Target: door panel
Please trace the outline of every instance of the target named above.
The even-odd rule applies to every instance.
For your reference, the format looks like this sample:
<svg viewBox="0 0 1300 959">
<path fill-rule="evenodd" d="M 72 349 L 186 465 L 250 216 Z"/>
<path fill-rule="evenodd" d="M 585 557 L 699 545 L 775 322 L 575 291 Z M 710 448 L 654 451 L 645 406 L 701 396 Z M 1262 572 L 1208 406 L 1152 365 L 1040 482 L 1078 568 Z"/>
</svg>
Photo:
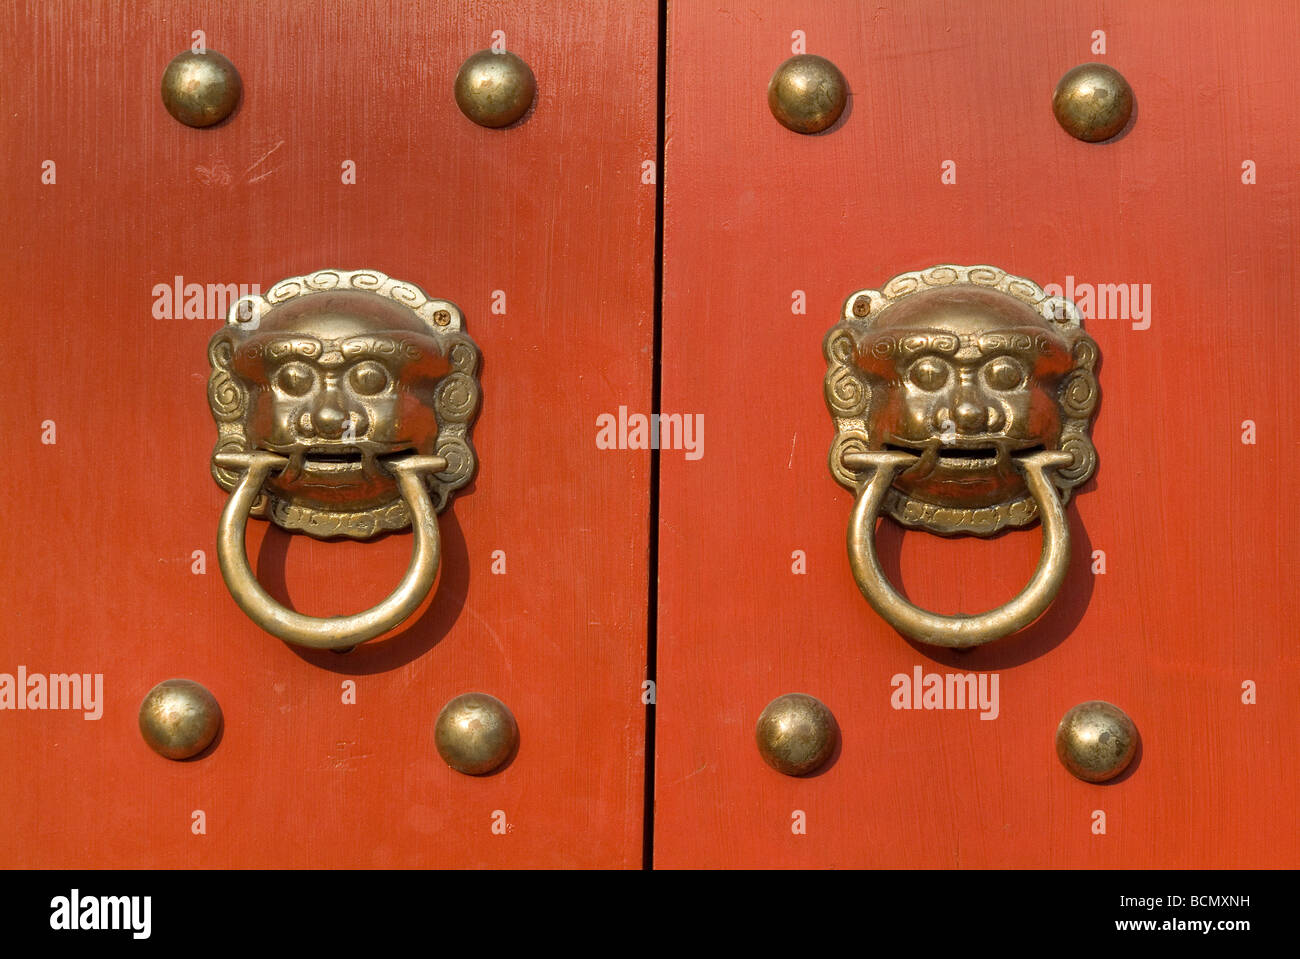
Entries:
<svg viewBox="0 0 1300 959">
<path fill-rule="evenodd" d="M 1282 4 L 1149 3 L 857 4 L 671 4 L 668 25 L 662 392 L 664 412 L 702 413 L 708 444 L 702 459 L 661 453 L 655 862 L 659 866 L 1281 866 L 1297 862 L 1294 764 L 1283 760 L 1297 701 L 1297 659 L 1289 625 L 1300 611 L 1290 572 L 1300 535 L 1282 511 L 1297 496 L 1293 330 L 1297 193 L 1292 7 Z M 826 463 L 833 430 L 822 396 L 822 340 L 850 293 L 939 263 L 992 264 L 1043 284 L 1139 284 L 1151 309 L 1084 319 L 1101 352 L 1101 406 L 1092 432 L 1101 465 L 1068 506 L 1073 556 L 1056 604 L 1024 633 L 966 653 L 907 643 L 869 608 L 853 582 L 844 547 L 853 495 L 833 482 Z M 914 603 L 943 613 L 983 611 L 1011 598 L 1032 576 L 1041 536 L 1033 527 L 986 540 L 907 531 L 885 519 L 878 534 L 886 568 Z M 843 736 L 839 756 L 818 775 L 794 780 L 767 768 L 754 747 L 754 723 L 767 702 L 790 691 L 814 694 L 836 714 Z M 1055 726 L 1068 708 L 1092 698 L 1115 702 L 1137 722 L 1143 746 L 1135 769 L 1102 787 L 1071 779 L 1053 754 Z M 845 118 L 824 134 L 802 137 L 777 124 L 766 105 L 766 82 L 791 51 L 794 31 L 844 72 L 851 92 Z M 1070 139 L 1052 117 L 1051 91 L 1067 68 L 1097 59 L 1118 68 L 1136 91 L 1137 120 L 1120 138 L 1099 145 Z M 894 709 L 892 680 L 922 672 L 998 675 L 1000 711 Z M 1107 53 L 1092 53 L 1095 30 L 1105 31 Z"/>
<path fill-rule="evenodd" d="M 1286 5 L 1005 3 L 998 6 L 670 3 L 667 36 L 661 412 L 701 418 L 690 447 L 659 452 L 657 615 L 647 608 L 651 461 L 619 414 L 651 410 L 654 360 L 656 5 L 645 3 L 133 3 L 26 3 L 0 14 L 5 251 L 0 379 L 11 458 L 0 672 L 103 674 L 102 712 L 0 708 L 0 864 L 15 866 L 638 866 L 642 860 L 647 622 L 658 631 L 654 863 L 660 866 L 1292 866 L 1300 853 L 1294 765 L 1284 761 L 1300 670 L 1286 627 L 1300 611 L 1288 570 L 1300 536 L 1279 514 L 1298 490 L 1284 467 L 1296 450 L 1291 329 L 1297 234 L 1293 36 L 1298 15 Z M 1055 606 L 1026 632 L 966 654 L 907 643 L 866 606 L 849 572 L 843 541 L 853 497 L 830 478 L 821 343 L 850 292 L 943 262 L 984 263 L 1067 289 L 1136 283 L 1144 310 L 1085 319 L 1100 348 L 1099 470 L 1070 503 L 1071 569 Z M 443 567 L 436 593 L 396 636 L 343 655 L 299 651 L 262 633 L 235 606 L 217 572 L 213 538 L 225 495 L 211 480 L 206 344 L 224 317 L 209 301 L 187 316 L 186 285 L 269 284 L 323 267 L 376 268 L 459 304 L 483 356 L 478 475 L 441 516 Z M 906 532 L 886 519 L 878 535 L 886 569 L 914 602 L 944 612 L 987 610 L 1020 590 L 1034 570 L 1040 534 L 1030 527 L 985 540 Z M 276 598 L 317 616 L 358 611 L 385 597 L 408 564 L 411 536 L 321 542 L 252 521 L 248 553 Z M 433 749 L 433 720 L 448 698 L 475 689 L 506 701 L 522 730 L 518 756 L 497 774 L 472 779 L 449 770 Z M 1052 755 L 1054 727 L 1068 707 L 1095 697 L 1123 706 L 1143 735 L 1135 769 L 1109 786 L 1074 781 Z M 154 683 L 176 675 L 204 682 L 225 710 L 220 742 L 200 759 L 173 764 L 148 751 L 135 725 L 139 701 Z M 753 726 L 765 703 L 785 692 L 813 693 L 836 713 L 843 747 L 819 775 L 786 779 L 759 760 Z M 824 135 L 797 136 L 772 119 L 764 90 L 799 32 L 846 74 L 851 92 L 845 118 Z M 521 124 L 488 131 L 459 114 L 450 89 L 459 64 L 498 32 L 537 74 L 538 103 Z M 199 131 L 176 124 L 159 102 L 159 77 L 197 30 L 241 70 L 245 97 L 231 121 Z M 1095 59 L 1117 67 L 1138 95 L 1133 128 L 1104 145 L 1070 140 L 1051 117 L 1050 91 L 1065 69 Z M 998 676 L 998 710 L 896 710 L 893 681 L 915 671 Z"/>
<path fill-rule="evenodd" d="M 591 439 L 597 415 L 626 403 L 648 408 L 652 378 L 655 187 L 642 182 L 642 161 L 655 156 L 656 6 L 646 3 L 610 5 L 583 3 L 21 3 L 1 15 L 5 203 L 0 219 L 10 266 L 1 280 L 7 347 L 0 355 L 11 465 L 2 574 L 7 618 L 0 673 L 103 673 L 103 718 L 50 710 L 0 713 L 1 863 L 11 866 L 176 866 L 639 865 L 642 845 L 649 453 L 600 451 Z M 395 637 L 344 655 L 302 652 L 262 633 L 234 606 L 215 564 L 214 535 L 225 496 L 208 473 L 215 432 L 206 402 L 207 343 L 225 316 L 164 315 L 156 285 L 270 284 L 325 267 L 377 269 L 458 303 L 483 356 L 481 413 L 472 431 L 480 471 L 440 518 L 445 553 L 436 594 Z M 312 540 L 251 521 L 248 550 L 262 581 L 280 599 L 313 616 L 355 612 L 392 591 L 411 555 L 409 532 L 366 543 Z M 473 689 L 496 695 L 513 710 L 522 734 L 517 758 L 497 774 L 473 779 L 450 770 L 433 749 L 433 720 L 446 700 Z M 140 700 L 154 683 L 178 675 L 204 683 L 223 706 L 225 727 L 217 748 L 195 761 L 171 763 L 148 751 L 135 726 Z M 491 44 L 495 31 L 533 67 L 539 90 L 533 113 L 507 130 L 478 128 L 458 112 L 451 84 L 464 57 Z M 164 112 L 158 85 L 168 60 L 191 45 L 195 29 L 240 69 L 245 93 L 237 113 L 221 126 L 190 130 Z M 42 183 L 44 161 L 54 161 L 55 183 Z M 343 183 L 344 162 L 355 163 L 356 184 Z"/>
</svg>

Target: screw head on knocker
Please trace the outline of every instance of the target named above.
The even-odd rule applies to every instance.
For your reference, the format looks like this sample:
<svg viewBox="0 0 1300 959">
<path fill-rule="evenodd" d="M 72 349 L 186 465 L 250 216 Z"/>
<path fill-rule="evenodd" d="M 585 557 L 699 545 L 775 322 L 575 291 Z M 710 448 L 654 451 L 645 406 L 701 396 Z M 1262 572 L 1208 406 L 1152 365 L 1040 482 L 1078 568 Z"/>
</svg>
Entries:
<svg viewBox="0 0 1300 959">
<path fill-rule="evenodd" d="M 829 461 L 833 477 L 858 494 L 849 534 L 850 563 L 866 599 L 901 632 L 926 643 L 958 647 L 978 645 L 1022 628 L 1046 610 L 1063 581 L 1070 548 L 1064 506 L 1071 492 L 1093 475 L 1097 458 L 1089 433 L 1098 398 L 1096 345 L 1083 329 L 1078 309 L 1066 299 L 1048 295 L 1035 283 L 993 267 L 943 265 L 894 277 L 881 290 L 863 290 L 848 296 L 842 317 L 825 338 L 825 397 L 836 431 Z M 1042 518 L 1045 536 L 1039 571 L 1023 593 L 1005 606 L 977 616 L 936 616 L 909 604 L 886 581 L 875 554 L 874 526 L 880 510 L 905 525 L 943 534 L 988 535 Z"/>
<path fill-rule="evenodd" d="M 232 494 L 221 521 L 217 550 L 223 574 L 235 600 L 265 629 L 289 641 L 319 648 L 347 648 L 388 631 L 418 607 L 436 579 L 440 551 L 436 515 L 473 475 L 477 460 L 467 432 L 479 406 L 478 349 L 463 330 L 460 311 L 449 301 L 429 298 L 417 287 L 371 270 L 325 270 L 277 282 L 266 294 L 241 298 L 232 308 L 227 324 L 210 341 L 209 405 L 219 431 L 211 462 L 214 479 Z M 369 538 L 387 531 L 414 528 L 415 553 L 406 577 L 386 602 L 358 616 L 314 619 L 284 608 L 263 591 L 250 571 L 244 549 L 244 527 L 248 515 L 268 518 L 279 526 L 319 537 Z"/>
</svg>

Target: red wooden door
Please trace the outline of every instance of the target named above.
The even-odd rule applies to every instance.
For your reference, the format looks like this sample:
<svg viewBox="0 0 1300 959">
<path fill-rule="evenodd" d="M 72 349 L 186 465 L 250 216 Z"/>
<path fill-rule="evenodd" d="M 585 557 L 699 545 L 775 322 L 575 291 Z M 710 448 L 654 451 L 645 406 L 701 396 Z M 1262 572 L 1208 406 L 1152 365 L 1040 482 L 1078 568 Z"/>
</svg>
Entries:
<svg viewBox="0 0 1300 959">
<path fill-rule="evenodd" d="M 1293 330 L 1297 204 L 1295 10 L 1287 4 L 1009 2 L 995 5 L 676 2 L 669 7 L 665 186 L 662 404 L 665 412 L 699 414 L 707 426 L 704 456 L 661 453 L 655 864 L 663 866 L 1283 866 L 1297 862 L 1296 765 L 1285 758 L 1297 702 L 1297 661 L 1289 626 L 1298 612 L 1291 570 L 1300 535 L 1284 510 L 1297 496 Z M 964 654 L 907 642 L 867 607 L 849 572 L 844 537 L 853 498 L 827 472 L 832 427 L 822 396 L 822 341 L 852 292 L 940 263 L 985 264 L 1066 288 L 1134 284 L 1143 305 L 1116 316 L 1080 305 L 1101 352 L 1101 405 L 1093 433 L 1101 465 L 1068 507 L 1073 549 L 1068 577 L 1053 608 L 1022 634 Z M 988 610 L 1023 588 L 1039 556 L 1033 528 L 992 538 L 942 538 L 881 521 L 884 560 L 914 603 L 944 613 Z M 816 777 L 786 778 L 762 764 L 754 746 L 754 722 L 768 701 L 791 691 L 816 695 L 835 713 L 843 735 L 840 755 Z M 1116 703 L 1136 721 L 1143 747 L 1135 770 L 1108 786 L 1073 780 L 1054 756 L 1053 733 L 1066 709 L 1093 698 Z M 801 137 L 776 123 L 765 101 L 768 79 L 800 39 L 843 71 L 851 91 L 845 117 L 827 133 Z M 1069 67 L 1099 59 L 1123 72 L 1136 93 L 1137 119 L 1125 135 L 1100 145 L 1073 140 L 1055 124 L 1052 88 Z M 916 672 L 999 677 L 999 711 L 894 709 L 895 678 Z"/>
<path fill-rule="evenodd" d="M 639 865 L 642 859 L 649 453 L 598 449 L 592 427 L 600 413 L 650 403 L 655 195 L 641 164 L 655 156 L 656 11 L 652 4 L 438 3 L 133 3 L 15 3 L 0 13 L 4 251 L 4 434 L 12 453 L 0 570 L 8 626 L 0 643 L 0 673 L 102 675 L 99 716 L 53 709 L 0 710 L 0 864 L 7 866 L 176 866 Z M 217 569 L 213 541 L 225 496 L 208 473 L 215 433 L 205 397 L 207 345 L 225 310 L 165 305 L 155 288 L 258 285 L 324 268 L 375 268 L 459 304 L 482 354 L 482 410 L 473 430 L 480 472 L 441 516 L 443 567 L 434 598 L 394 637 L 343 655 L 301 652 L 262 633 L 235 606 Z M 317 541 L 251 521 L 249 551 L 261 579 L 279 598 L 312 615 L 350 613 L 374 604 L 394 588 L 410 556 L 409 532 L 373 542 Z M 469 690 L 494 694 L 514 711 L 522 740 L 513 763 L 477 779 L 450 770 L 433 749 L 433 721 L 445 701 Z M 219 745 L 200 759 L 173 764 L 147 749 L 135 725 L 140 700 L 155 683 L 177 675 L 201 682 L 219 699 L 226 721 Z M 507 130 L 477 127 L 458 112 L 451 85 L 462 60 L 500 39 L 530 64 L 539 87 L 532 114 Z M 193 30 L 240 69 L 245 96 L 231 120 L 204 130 L 179 125 L 162 107 L 158 82 L 169 60 L 195 42 Z"/>
<path fill-rule="evenodd" d="M 16 4 L 0 14 L 5 252 L 0 379 L 12 456 L 0 574 L 9 626 L 0 642 L 0 864 L 10 866 L 637 866 L 643 864 L 646 654 L 657 643 L 653 861 L 657 866 L 1281 866 L 1297 862 L 1296 769 L 1285 760 L 1299 667 L 1285 628 L 1299 611 L 1288 573 L 1299 535 L 1287 521 L 1296 359 L 1287 348 L 1297 245 L 1293 11 L 1279 3 L 1228 11 L 1211 4 L 1009 3 L 975 10 L 939 4 L 669 4 L 665 103 L 656 103 L 656 4 L 443 3 L 57 3 Z M 843 540 L 853 497 L 829 476 L 822 340 L 850 293 L 938 263 L 988 263 L 1077 294 L 1120 285 L 1135 292 L 1126 310 L 1084 309 L 1100 354 L 1099 470 L 1070 503 L 1071 569 L 1055 606 L 1025 633 L 964 654 L 906 642 L 867 607 L 850 575 Z M 206 403 L 207 341 L 224 319 L 206 295 L 328 267 L 377 269 L 458 303 L 483 357 L 477 476 L 439 517 L 445 551 L 437 592 L 397 635 L 343 655 L 303 652 L 267 636 L 236 608 L 215 566 L 214 535 L 225 496 L 207 473 L 215 433 Z M 248 553 L 276 598 L 317 616 L 356 611 L 386 596 L 408 562 L 409 533 L 365 543 L 315 540 L 252 521 Z M 986 610 L 1020 589 L 1034 568 L 1039 533 L 943 539 L 883 522 L 879 534 L 886 565 L 913 601 L 941 612 Z M 1065 709 L 1090 698 L 1116 702 L 1137 721 L 1144 748 L 1131 773 L 1105 787 L 1072 780 L 1053 755 L 1052 734 Z M 472 690 L 500 697 L 520 724 L 519 754 L 498 773 L 474 779 L 449 770 L 433 749 L 433 719 L 447 699 Z M 135 712 L 149 687 L 174 675 L 202 681 L 221 701 L 226 723 L 217 747 L 192 762 L 168 763 L 141 742 Z M 766 702 L 789 691 L 815 694 L 837 715 L 843 746 L 819 775 L 786 779 L 759 760 L 753 725 Z M 197 32 L 241 70 L 244 101 L 229 122 L 198 131 L 174 122 L 157 96 L 161 71 Z M 824 135 L 800 136 L 778 125 L 766 106 L 766 81 L 798 42 L 839 64 L 852 90 L 844 119 Z M 1070 140 L 1051 117 L 1050 91 L 1066 68 L 1097 59 L 1119 68 L 1138 95 L 1133 128 L 1105 145 Z M 496 41 L 528 60 L 539 83 L 533 112 L 506 130 L 478 128 L 457 111 L 451 82 L 464 58 Z M 896 680 L 916 673 L 998 677 L 996 709 L 897 710 Z M 102 676 L 95 705 L 57 710 L 49 699 L 4 700 L 23 676 Z M 664 150 L 661 363 L 654 352 L 656 150 Z M 660 376 L 657 570 L 649 567 L 653 377 Z"/>
</svg>

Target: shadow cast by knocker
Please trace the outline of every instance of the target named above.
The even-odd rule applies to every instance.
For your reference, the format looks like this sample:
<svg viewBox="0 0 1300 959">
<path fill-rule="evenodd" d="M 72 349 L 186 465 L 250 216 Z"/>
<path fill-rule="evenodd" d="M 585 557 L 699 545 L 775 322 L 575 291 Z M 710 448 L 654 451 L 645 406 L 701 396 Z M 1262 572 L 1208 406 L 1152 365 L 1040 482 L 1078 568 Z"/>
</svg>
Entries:
<svg viewBox="0 0 1300 959">
<path fill-rule="evenodd" d="M 1071 547 L 1068 571 L 1058 596 L 1042 615 L 1029 626 L 996 642 L 969 648 L 945 648 L 903 637 L 917 652 L 934 662 L 962 671 L 993 671 L 1013 668 L 1043 656 L 1064 642 L 1076 629 L 1089 607 L 1095 584 L 1095 576 L 1092 571 L 1092 545 L 1083 521 L 1075 510 L 1069 513 Z M 891 522 L 881 521 L 877 531 L 881 561 L 887 575 L 904 597 L 908 595 L 900 564 L 903 539 L 909 535 L 922 535 Z M 1036 549 L 1038 537 L 1031 531 L 1007 531 L 997 536 L 997 540 L 1017 540 L 1027 550 Z"/>
<path fill-rule="evenodd" d="M 468 546 L 463 532 L 453 512 L 449 511 L 440 517 L 442 559 L 436 584 L 419 610 L 389 634 L 348 650 L 319 650 L 285 643 L 295 655 L 315 666 L 343 675 L 368 675 L 385 672 L 413 661 L 435 647 L 451 630 L 461 616 L 471 577 Z M 273 525 L 262 541 L 256 563 L 259 579 L 275 599 L 287 606 L 292 606 L 286 581 L 288 554 L 295 537 Z M 380 541 L 407 540 L 410 534 L 384 536 Z M 473 493 L 472 482 L 461 494 Z"/>
</svg>

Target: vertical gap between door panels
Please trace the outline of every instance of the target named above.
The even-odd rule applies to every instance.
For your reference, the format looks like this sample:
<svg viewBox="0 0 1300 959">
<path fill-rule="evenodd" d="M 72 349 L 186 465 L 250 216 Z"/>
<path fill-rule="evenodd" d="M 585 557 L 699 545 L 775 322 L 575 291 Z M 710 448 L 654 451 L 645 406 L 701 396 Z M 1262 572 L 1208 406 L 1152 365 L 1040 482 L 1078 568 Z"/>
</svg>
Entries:
<svg viewBox="0 0 1300 959">
<path fill-rule="evenodd" d="M 650 461 L 647 634 L 647 678 L 655 692 L 646 708 L 642 869 L 653 869 L 655 794 L 657 667 L 658 586 L 659 572 L 659 507 L 660 451 L 654 443 Z M 663 273 L 665 151 L 667 14 L 668 0 L 659 0 L 657 7 L 656 152 L 655 170 L 656 174 L 653 292 L 652 389 L 651 412 L 660 412 L 662 371 Z"/>
</svg>

